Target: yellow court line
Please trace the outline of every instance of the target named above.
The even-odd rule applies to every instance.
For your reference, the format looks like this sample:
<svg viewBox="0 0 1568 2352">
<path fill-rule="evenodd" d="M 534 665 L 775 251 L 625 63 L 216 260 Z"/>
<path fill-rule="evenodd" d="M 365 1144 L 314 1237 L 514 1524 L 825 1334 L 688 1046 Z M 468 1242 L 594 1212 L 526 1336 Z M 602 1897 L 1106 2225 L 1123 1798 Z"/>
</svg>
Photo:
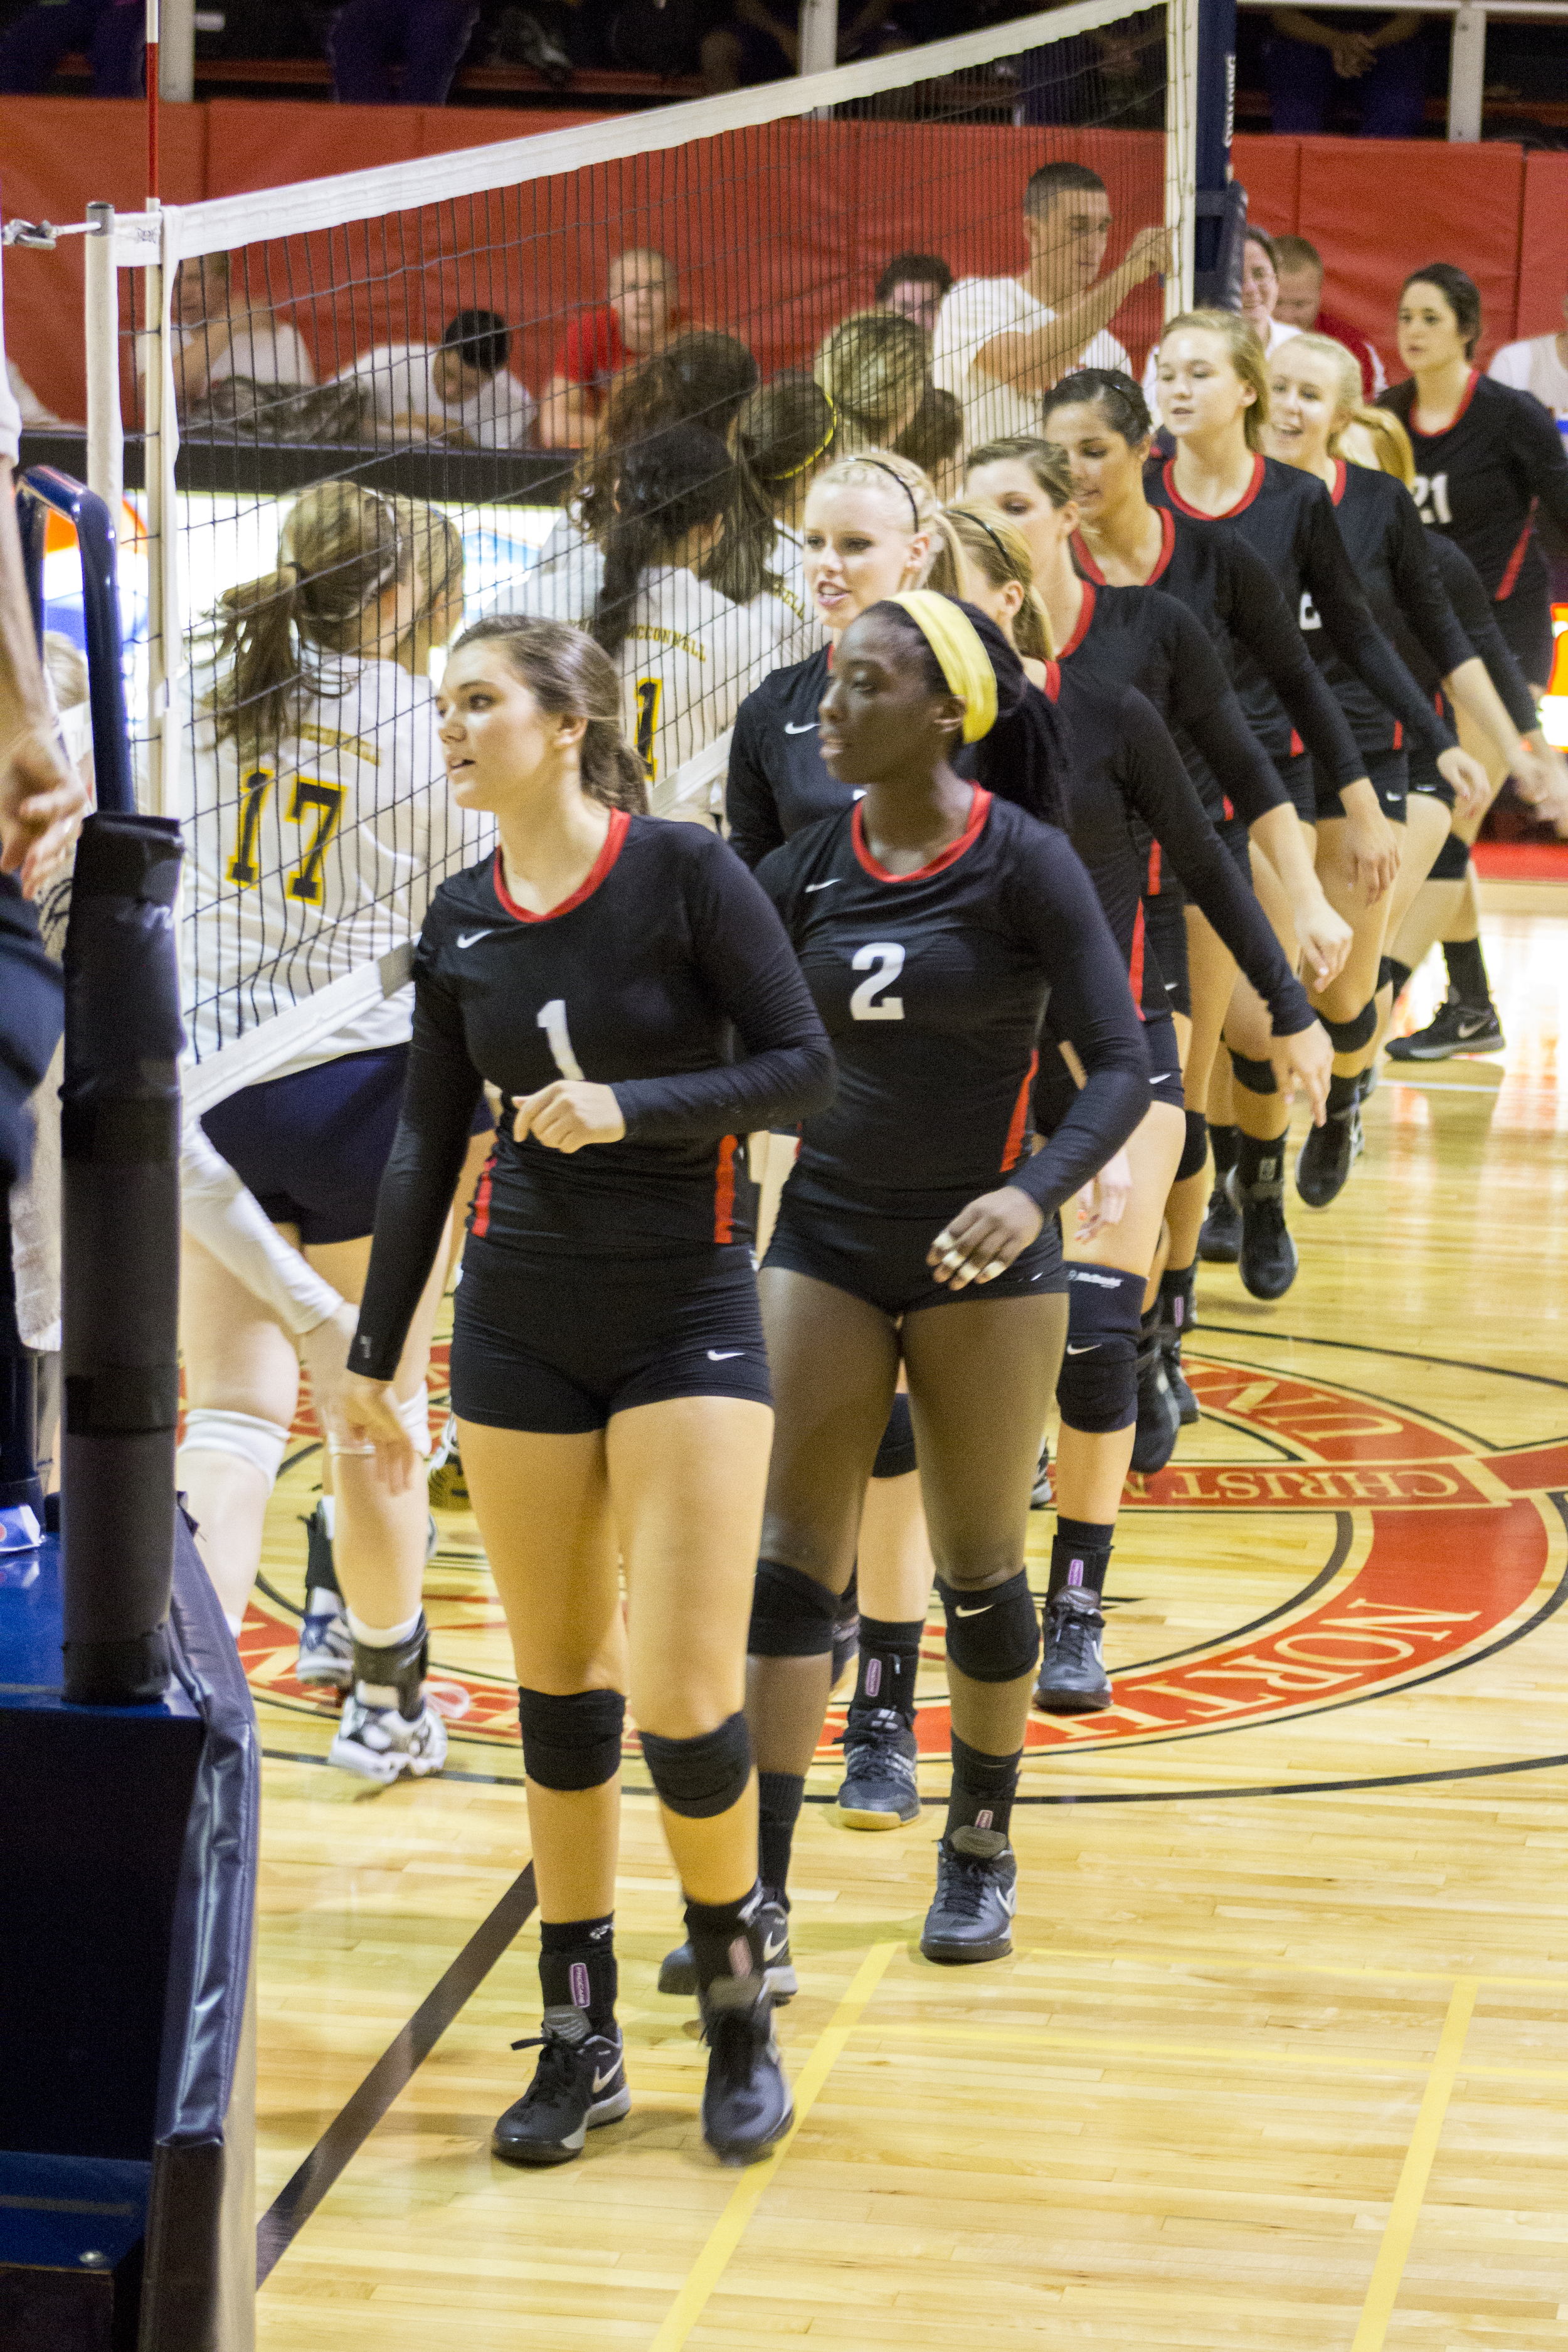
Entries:
<svg viewBox="0 0 1568 2352">
<path fill-rule="evenodd" d="M 764 2160 L 748 2168 L 733 2192 L 652 2343 L 648 2352 L 680 2352 L 702 2315 L 742 2236 L 761 2198 L 772 2181 L 894 1954 L 903 1947 L 897 1940 L 879 1943 L 868 1951 L 793 2087 L 795 2116 L 788 2135 Z"/>
<path fill-rule="evenodd" d="M 1351 2352 L 1382 2352 L 1422 2207 L 1479 1988 L 1479 1979 L 1463 1976 L 1456 1982 L 1435 2059 L 1410 2140 Z"/>
</svg>

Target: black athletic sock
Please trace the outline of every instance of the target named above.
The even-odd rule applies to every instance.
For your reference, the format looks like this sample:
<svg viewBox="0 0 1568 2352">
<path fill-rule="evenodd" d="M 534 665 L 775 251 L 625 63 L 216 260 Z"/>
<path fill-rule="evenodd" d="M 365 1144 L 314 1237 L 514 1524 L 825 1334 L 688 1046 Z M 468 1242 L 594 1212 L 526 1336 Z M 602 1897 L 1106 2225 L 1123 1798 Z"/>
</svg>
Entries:
<svg viewBox="0 0 1568 2352">
<path fill-rule="evenodd" d="M 1485 1009 L 1490 1006 L 1489 982 L 1479 941 L 1478 938 L 1464 941 L 1444 942 L 1443 950 L 1449 982 L 1455 997 L 1461 1004 L 1476 1009 Z"/>
<path fill-rule="evenodd" d="M 1213 1154 L 1215 1189 L 1222 1186 L 1226 1177 L 1237 1160 L 1239 1130 L 1236 1126 L 1209 1123 L 1208 1134 Z"/>
<path fill-rule="evenodd" d="M 1259 1185 L 1282 1185 L 1287 1137 L 1286 1132 L 1271 1139 L 1259 1139 L 1242 1133 L 1238 1135 L 1238 1147 L 1236 1165 L 1238 1185 L 1244 1190 Z"/>
<path fill-rule="evenodd" d="M 915 1687 L 924 1621 L 882 1621 L 861 1616 L 859 1630 L 859 1663 L 853 1706 L 862 1708 L 895 1708 L 912 1723 L 915 1708 Z"/>
<path fill-rule="evenodd" d="M 1185 1338 L 1195 1321 L 1195 1263 L 1179 1269 L 1167 1266 L 1160 1280 L 1159 1303 L 1163 1319 L 1169 1328 L 1173 1329 L 1179 1339 Z"/>
<path fill-rule="evenodd" d="M 970 1748 L 955 1733 L 951 1738 L 952 1782 L 944 1835 L 950 1836 L 955 1829 L 969 1827 L 1007 1834 L 1018 1781 L 1022 1749 L 1008 1757 L 994 1757 Z"/>
<path fill-rule="evenodd" d="M 805 1775 L 759 1771 L 759 1864 L 762 1882 L 768 1890 L 783 1897 L 787 1885 L 794 1833 L 804 1800 Z"/>
<path fill-rule="evenodd" d="M 1058 1513 L 1052 1548 L 1047 1601 L 1053 1600 L 1064 1587 L 1089 1591 L 1098 1598 L 1103 1594 L 1110 1556 L 1114 1538 L 1114 1523 L 1085 1523 Z"/>
<path fill-rule="evenodd" d="M 593 2032 L 614 2037 L 617 1979 L 613 1914 L 598 1918 L 563 1923 L 542 1922 L 539 1968 L 543 2001 L 546 2008 L 574 2007 L 584 2011 Z"/>
<path fill-rule="evenodd" d="M 1326 1104 L 1327 1116 L 1331 1117 L 1348 1112 L 1359 1097 L 1361 1078 L 1359 1075 L 1352 1076 L 1331 1076 Z"/>
<path fill-rule="evenodd" d="M 720 1906 L 705 1906 L 688 1898 L 685 1906 L 685 1919 L 691 1946 L 700 1992 L 719 1979 L 763 1976 L 765 1962 L 756 1919 L 763 1889 L 756 1885 L 740 1901 Z"/>
</svg>

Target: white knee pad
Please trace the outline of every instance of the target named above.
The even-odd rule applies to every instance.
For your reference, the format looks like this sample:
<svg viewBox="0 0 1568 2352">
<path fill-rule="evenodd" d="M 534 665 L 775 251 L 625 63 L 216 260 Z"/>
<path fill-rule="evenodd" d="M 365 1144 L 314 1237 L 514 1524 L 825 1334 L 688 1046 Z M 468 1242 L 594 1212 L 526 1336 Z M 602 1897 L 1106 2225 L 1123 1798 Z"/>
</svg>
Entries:
<svg viewBox="0 0 1568 2352">
<path fill-rule="evenodd" d="M 201 1452 L 226 1454 L 251 1463 L 264 1475 L 269 1489 L 275 1484 L 288 1443 L 289 1432 L 276 1423 L 246 1413 L 195 1407 L 185 1414 L 184 1431 L 176 1457 L 177 1469 L 187 1454 Z"/>
</svg>

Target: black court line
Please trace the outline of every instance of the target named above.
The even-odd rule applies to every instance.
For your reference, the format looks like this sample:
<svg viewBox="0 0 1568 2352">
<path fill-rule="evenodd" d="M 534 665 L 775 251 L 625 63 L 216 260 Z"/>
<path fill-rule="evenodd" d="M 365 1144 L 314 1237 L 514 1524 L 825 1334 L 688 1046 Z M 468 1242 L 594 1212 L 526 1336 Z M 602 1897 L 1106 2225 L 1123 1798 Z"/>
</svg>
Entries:
<svg viewBox="0 0 1568 2352">
<path fill-rule="evenodd" d="M 1352 1342 L 1262 1328 L 1207 1323 L 1192 1325 L 1192 1332 L 1207 1331 L 1264 1340 L 1333 1349 L 1478 1372 L 1495 1378 L 1520 1381 L 1568 1391 L 1568 1381 L 1432 1353 L 1363 1342 Z M 1201 1357 L 1201 1341 L 1196 1349 Z"/>
<path fill-rule="evenodd" d="M 257 2286 L 259 2291 L 274 2267 L 448 2027 L 516 1937 L 537 1906 L 532 1862 L 519 1874 L 362 2083 L 262 2217 L 257 2231 Z M 484 1776 L 454 1774 L 452 1778 L 475 1779 Z"/>
<path fill-rule="evenodd" d="M 1338 1575 L 1348 1557 L 1353 1538 L 1352 1514 L 1343 1511 L 1335 1511 L 1336 1538 L 1328 1563 L 1304 1586 L 1261 1616 L 1238 1628 L 1176 1651 L 1116 1669 L 1122 1677 L 1195 1655 L 1227 1643 L 1247 1639 L 1314 1597 Z"/>
</svg>

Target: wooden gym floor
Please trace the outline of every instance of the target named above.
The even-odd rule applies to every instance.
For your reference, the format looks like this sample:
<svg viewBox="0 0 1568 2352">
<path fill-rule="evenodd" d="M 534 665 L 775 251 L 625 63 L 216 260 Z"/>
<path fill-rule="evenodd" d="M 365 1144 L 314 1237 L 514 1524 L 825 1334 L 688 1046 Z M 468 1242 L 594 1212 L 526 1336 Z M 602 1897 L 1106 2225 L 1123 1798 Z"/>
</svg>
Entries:
<svg viewBox="0 0 1568 2352">
<path fill-rule="evenodd" d="M 1568 1108 L 1556 1062 L 1568 1009 L 1568 916 L 1510 911 L 1485 934 L 1510 1052 L 1380 1087 L 1367 1112 L 1368 1154 L 1331 1213 L 1292 1212 L 1303 1271 L 1278 1307 L 1250 1302 L 1231 1269 L 1205 1270 L 1193 1360 L 1206 1416 L 1124 1514 L 1108 1639 L 1120 1705 L 1071 1728 L 1039 1722 L 1014 1830 L 1022 1870 L 1016 1958 L 994 1968 L 941 1972 L 917 1957 L 947 1776 L 936 1633 L 925 1678 L 926 1815 L 899 1835 L 858 1835 L 837 1825 L 835 1755 L 825 1748 L 796 1847 L 794 1934 L 803 1992 L 781 2021 L 800 2121 L 782 2153 L 746 2173 L 716 2167 L 695 2122 L 704 2061 L 688 2006 L 652 1990 L 679 1914 L 640 1764 L 628 1765 L 617 1933 L 634 2113 L 563 2170 L 529 2177 L 491 2162 L 487 2134 L 531 2063 L 507 2045 L 538 2023 L 532 1900 L 507 1641 L 469 1517 L 446 1513 L 427 1594 L 453 1767 L 444 1780 L 379 1792 L 322 1766 L 331 1717 L 289 1680 L 316 1458 L 306 1434 L 276 1494 L 263 1592 L 245 1634 L 267 1756 L 259 1914 L 261 2352 L 570 2352 L 805 2345 L 834 2352 L 957 2352 L 1000 2345 L 1246 2352 L 1536 2352 L 1568 2345 Z M 1043 1580 L 1051 1521 L 1038 1514 L 1029 1551 Z"/>
</svg>

